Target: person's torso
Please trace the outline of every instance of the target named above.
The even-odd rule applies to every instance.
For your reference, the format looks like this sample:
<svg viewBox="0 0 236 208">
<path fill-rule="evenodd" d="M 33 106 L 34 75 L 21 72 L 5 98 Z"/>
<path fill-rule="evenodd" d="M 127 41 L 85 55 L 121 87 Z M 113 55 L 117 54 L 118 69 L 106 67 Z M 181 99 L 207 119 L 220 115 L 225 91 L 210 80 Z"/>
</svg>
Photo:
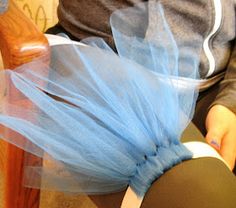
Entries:
<svg viewBox="0 0 236 208">
<path fill-rule="evenodd" d="M 214 82 L 223 77 L 223 72 L 229 60 L 233 40 L 235 37 L 235 5 L 234 0 L 197 0 L 193 1 L 185 0 L 159 0 L 162 4 L 164 8 L 165 16 L 177 42 L 186 41 L 190 41 L 198 39 L 203 39 L 200 67 L 200 74 L 206 88 Z M 98 36 L 104 38 L 109 44 L 113 44 L 112 34 L 109 23 L 109 20 L 111 13 L 118 9 L 132 6 L 137 3 L 144 2 L 143 0 L 69 0 L 60 0 L 60 4 L 58 8 L 58 15 L 60 23 L 66 30 L 79 39 L 82 39 L 91 36 Z M 204 79 L 214 77 L 212 81 L 211 79 L 205 83 Z"/>
</svg>

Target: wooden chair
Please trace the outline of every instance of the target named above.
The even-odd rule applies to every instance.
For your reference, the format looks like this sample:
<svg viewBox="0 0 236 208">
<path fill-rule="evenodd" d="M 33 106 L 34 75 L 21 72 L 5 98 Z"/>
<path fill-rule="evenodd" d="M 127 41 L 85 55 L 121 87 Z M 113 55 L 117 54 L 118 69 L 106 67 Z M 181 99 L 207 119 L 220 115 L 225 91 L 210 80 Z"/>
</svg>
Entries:
<svg viewBox="0 0 236 208">
<path fill-rule="evenodd" d="M 13 70 L 18 66 L 31 61 L 33 58 L 41 56 L 48 56 L 50 52 L 48 41 L 45 37 L 23 13 L 18 9 L 13 0 L 8 0 L 8 8 L 4 13 L 0 14 L 0 48 L 2 55 L 4 67 Z M 27 164 L 41 164 L 42 161 L 34 156 L 27 153 L 16 147 L 1 140 L 0 143 L 0 171 L 2 171 L 4 176 L 4 208 L 39 208 L 40 191 L 35 189 L 27 188 L 23 187 L 22 181 L 23 171 L 23 166 L 27 161 Z"/>
<path fill-rule="evenodd" d="M 12 69 L 13 70 L 18 66 L 31 61 L 34 58 L 41 56 L 50 56 L 50 47 L 47 39 L 23 13 L 18 9 L 13 0 L 9 0 L 9 6 L 6 12 L 0 15 L 0 48 L 2 55 L 4 64 L 4 68 Z M 14 146 L 0 140 L 0 171 L 3 171 L 4 175 L 4 188 L 5 192 L 4 199 L 4 208 L 39 208 L 40 195 L 40 191 L 36 189 L 26 188 L 23 185 L 23 168 L 26 161 L 28 165 L 35 164 L 42 165 L 41 159 L 29 154 Z M 120 192 L 122 193 L 99 196 L 91 196 L 91 198 L 98 207 L 119 207 L 124 194 L 124 192 Z M 190 138 L 188 131 L 192 137 L 193 132 L 196 132 L 195 137 L 203 138 L 199 131 L 191 124 L 183 137 L 186 138 Z"/>
</svg>

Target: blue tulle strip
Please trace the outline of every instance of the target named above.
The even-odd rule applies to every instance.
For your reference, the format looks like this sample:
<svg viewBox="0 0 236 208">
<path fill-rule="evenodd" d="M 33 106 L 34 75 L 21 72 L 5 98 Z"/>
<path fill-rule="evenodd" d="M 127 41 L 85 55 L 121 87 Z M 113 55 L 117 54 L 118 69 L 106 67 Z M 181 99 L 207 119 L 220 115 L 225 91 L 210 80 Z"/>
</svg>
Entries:
<svg viewBox="0 0 236 208">
<path fill-rule="evenodd" d="M 52 56 L 49 64 L 42 58 L 20 67 L 13 71 L 5 70 L 0 73 L 1 106 L 0 121 L 0 130 L 1 137 L 23 149 L 45 159 L 43 167 L 26 167 L 25 176 L 25 182 L 26 186 L 61 190 L 69 192 L 84 193 L 109 193 L 123 190 L 129 185 L 138 195 L 143 196 L 153 181 L 174 165 L 191 158 L 191 154 L 179 141 L 182 132 L 191 119 L 197 94 L 195 87 L 190 81 L 198 77 L 198 52 L 194 45 L 178 46 L 164 16 L 164 11 L 159 3 L 151 4 L 143 3 L 134 7 L 115 12 L 111 18 L 111 25 L 116 44 L 117 54 L 99 38 L 90 38 L 83 41 L 89 46 L 61 45 L 52 47 Z"/>
</svg>

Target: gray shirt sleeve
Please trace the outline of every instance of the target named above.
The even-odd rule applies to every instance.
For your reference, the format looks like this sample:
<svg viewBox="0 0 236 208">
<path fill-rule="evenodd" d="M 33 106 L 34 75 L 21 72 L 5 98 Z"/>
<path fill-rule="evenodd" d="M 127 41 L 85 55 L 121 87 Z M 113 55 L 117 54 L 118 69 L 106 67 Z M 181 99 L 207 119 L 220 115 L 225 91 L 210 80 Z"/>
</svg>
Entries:
<svg viewBox="0 0 236 208">
<path fill-rule="evenodd" d="M 222 105 L 226 107 L 236 114 L 236 41 L 235 39 L 233 50 L 231 56 L 226 72 L 224 79 L 224 80 L 221 81 L 220 85 L 220 89 L 219 93 L 214 101 L 211 106 L 218 104 Z"/>
</svg>

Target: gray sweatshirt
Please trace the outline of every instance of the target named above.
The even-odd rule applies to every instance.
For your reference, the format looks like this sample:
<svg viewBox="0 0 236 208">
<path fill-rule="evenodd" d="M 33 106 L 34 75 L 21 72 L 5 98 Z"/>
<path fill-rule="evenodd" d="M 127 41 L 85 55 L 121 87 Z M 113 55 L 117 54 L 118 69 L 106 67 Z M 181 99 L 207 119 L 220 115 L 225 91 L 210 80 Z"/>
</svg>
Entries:
<svg viewBox="0 0 236 208">
<path fill-rule="evenodd" d="M 162 4 L 164 8 L 165 16 L 177 42 L 204 39 L 202 49 L 200 58 L 201 58 L 199 69 L 201 78 L 197 81 L 201 90 L 207 89 L 217 82 L 221 80 L 221 90 L 213 104 L 221 104 L 227 107 L 236 114 L 236 49 L 234 49 L 234 43 L 236 27 L 235 16 L 236 4 L 236 0 L 159 0 Z M 91 36 L 98 36 L 104 38 L 109 44 L 113 45 L 113 40 L 111 30 L 109 23 L 109 19 L 112 12 L 118 9 L 128 7 L 140 2 L 145 2 L 142 0 L 60 0 L 58 11 L 58 16 L 60 24 L 70 33 L 79 39 L 82 39 Z"/>
</svg>

